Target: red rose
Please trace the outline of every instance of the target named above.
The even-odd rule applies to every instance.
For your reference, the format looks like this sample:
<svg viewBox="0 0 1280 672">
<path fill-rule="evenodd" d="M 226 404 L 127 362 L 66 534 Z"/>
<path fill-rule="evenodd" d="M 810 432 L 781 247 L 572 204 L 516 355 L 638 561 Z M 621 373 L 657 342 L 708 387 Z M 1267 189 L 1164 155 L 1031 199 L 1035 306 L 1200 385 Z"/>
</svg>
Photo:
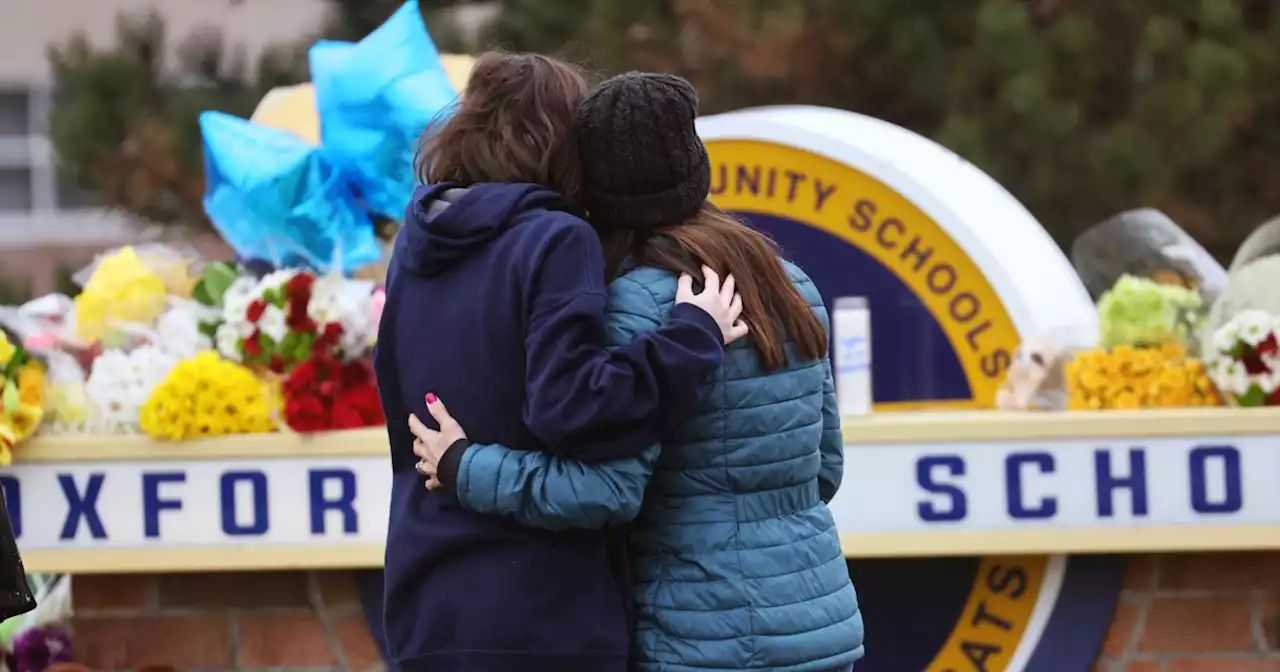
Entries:
<svg viewBox="0 0 1280 672">
<path fill-rule="evenodd" d="M 1272 333 L 1268 338 L 1259 344 L 1256 348 L 1257 354 L 1261 357 L 1275 357 L 1280 351 L 1280 346 L 1277 342 L 1276 336 Z"/>
<path fill-rule="evenodd" d="M 1269 368 L 1256 351 L 1244 354 L 1240 359 L 1246 371 L 1250 375 L 1255 375 L 1269 372 Z"/>
<path fill-rule="evenodd" d="M 315 281 L 315 277 L 308 273 L 299 273 L 295 275 L 286 283 L 285 288 L 286 295 L 291 298 L 300 297 L 304 299 L 303 302 L 305 305 L 305 299 L 309 298 L 312 287 Z"/>
<path fill-rule="evenodd" d="M 255 323 L 261 318 L 266 309 L 268 304 L 262 299 L 256 299 L 247 306 L 245 318 L 249 321 Z"/>
<path fill-rule="evenodd" d="M 341 324 L 335 322 L 331 322 L 325 324 L 315 342 L 316 347 L 320 349 L 329 349 L 335 347 L 339 344 L 343 331 Z"/>
<path fill-rule="evenodd" d="M 340 385 L 344 390 L 355 386 L 368 384 L 371 380 L 372 376 L 372 371 L 368 363 L 360 360 L 356 360 L 347 363 L 343 365 L 339 374 Z"/>
<path fill-rule="evenodd" d="M 334 429 L 353 429 L 366 426 L 363 418 L 358 409 L 348 404 L 340 402 L 334 404 L 332 411 L 332 425 Z"/>
<path fill-rule="evenodd" d="M 271 371 L 277 374 L 283 373 L 287 365 L 287 360 L 282 356 L 277 354 L 273 354 L 270 359 L 268 367 Z"/>
<path fill-rule="evenodd" d="M 317 369 L 315 361 L 308 359 L 296 365 L 291 371 L 283 386 L 283 390 L 286 395 L 290 396 L 314 389 L 317 379 Z"/>
<path fill-rule="evenodd" d="M 308 395 L 303 395 L 287 400 L 284 410 L 286 423 L 295 431 L 306 432 L 320 431 L 328 428 L 325 419 L 325 408 L 318 398 Z"/>
<path fill-rule="evenodd" d="M 316 352 L 309 358 L 315 361 L 317 369 L 318 378 L 321 380 L 331 380 L 337 378 L 340 372 L 341 363 L 335 358 L 328 353 L 322 352 Z"/>
<path fill-rule="evenodd" d="M 247 356 L 259 356 L 262 352 L 262 347 L 259 341 L 260 334 L 256 329 L 244 342 L 244 350 Z"/>
<path fill-rule="evenodd" d="M 330 398 L 339 390 L 336 382 L 332 380 L 326 380 L 321 382 L 318 388 L 318 391 L 321 397 Z"/>
<path fill-rule="evenodd" d="M 292 331 L 298 333 L 315 333 L 317 326 L 315 322 L 308 317 L 304 311 L 301 315 L 296 315 L 291 313 L 286 316 L 286 326 Z"/>
<path fill-rule="evenodd" d="M 383 416 L 376 388 L 370 384 L 361 384 L 346 390 L 340 397 L 335 405 L 335 412 L 338 407 L 349 409 L 360 417 L 360 427 L 380 425 L 384 422 Z"/>
<path fill-rule="evenodd" d="M 1272 406 L 1280 406 L 1280 388 L 1278 388 L 1269 395 L 1267 402 L 1267 405 Z"/>
</svg>

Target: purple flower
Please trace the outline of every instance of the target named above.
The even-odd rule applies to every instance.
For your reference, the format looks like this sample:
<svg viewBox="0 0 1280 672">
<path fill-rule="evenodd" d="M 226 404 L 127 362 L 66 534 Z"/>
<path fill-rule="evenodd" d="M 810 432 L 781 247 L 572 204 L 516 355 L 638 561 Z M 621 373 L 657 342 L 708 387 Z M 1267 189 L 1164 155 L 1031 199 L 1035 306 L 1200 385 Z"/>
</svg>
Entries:
<svg viewBox="0 0 1280 672">
<path fill-rule="evenodd" d="M 71 639 L 68 632 L 61 628 L 44 628 L 34 627 L 21 632 L 12 643 L 12 672 L 41 672 L 55 663 L 72 661 Z"/>
</svg>

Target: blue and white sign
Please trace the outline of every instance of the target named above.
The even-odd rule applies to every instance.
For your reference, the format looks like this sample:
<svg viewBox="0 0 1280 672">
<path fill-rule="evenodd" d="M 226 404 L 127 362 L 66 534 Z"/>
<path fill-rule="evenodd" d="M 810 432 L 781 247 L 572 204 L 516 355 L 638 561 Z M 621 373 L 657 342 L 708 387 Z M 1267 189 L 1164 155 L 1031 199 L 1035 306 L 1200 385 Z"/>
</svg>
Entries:
<svg viewBox="0 0 1280 672">
<path fill-rule="evenodd" d="M 850 556 L 963 555 L 996 553 L 1113 552 L 1207 548 L 1280 548 L 1280 435 L 1115 439 L 859 444 L 846 447 L 844 482 L 831 507 Z M 237 566 L 378 566 L 386 531 L 390 470 L 385 458 L 371 445 L 354 448 L 350 457 L 338 455 L 176 460 L 41 461 L 17 464 L 0 475 L 19 543 L 33 570 L 90 571 L 115 552 L 121 568 L 149 560 L 139 554 L 165 551 L 157 567 L 190 560 L 217 567 L 222 557 L 205 551 L 228 550 L 226 564 Z"/>
<path fill-rule="evenodd" d="M 991 531 L 1036 528 L 1088 528 L 1164 525 L 1280 524 L 1280 436 L 1224 437 L 1207 436 L 1121 440 L 1097 439 L 911 445 L 862 445 L 846 449 L 845 483 L 831 505 L 838 524 L 844 533 L 943 530 Z"/>
<path fill-rule="evenodd" d="M 40 463 L 16 465 L 0 478 L 20 548 L 25 551 L 62 548 L 117 548 L 169 546 L 205 547 L 266 545 L 309 546 L 348 543 L 381 544 L 385 538 L 389 494 L 389 466 L 383 457 L 356 457 L 339 460 L 275 459 L 249 460 L 73 463 Z"/>
</svg>

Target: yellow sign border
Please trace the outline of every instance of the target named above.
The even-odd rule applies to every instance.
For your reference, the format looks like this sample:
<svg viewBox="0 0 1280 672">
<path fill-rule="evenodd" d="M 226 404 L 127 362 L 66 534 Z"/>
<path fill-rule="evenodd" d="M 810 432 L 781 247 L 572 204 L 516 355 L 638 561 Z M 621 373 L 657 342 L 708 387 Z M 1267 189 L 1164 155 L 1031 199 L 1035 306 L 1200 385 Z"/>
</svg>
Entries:
<svg viewBox="0 0 1280 672">
<path fill-rule="evenodd" d="M 928 407 L 990 407 L 1020 339 L 1015 326 L 1002 301 L 982 271 L 941 226 L 907 198 L 871 175 L 808 151 L 764 141 L 716 140 L 705 143 L 712 161 L 712 201 L 730 211 L 765 214 L 789 219 L 828 233 L 867 253 L 890 271 L 922 301 L 949 340 L 971 388 L 971 399 L 924 403 Z M 921 409 L 920 402 L 893 405 Z"/>
</svg>

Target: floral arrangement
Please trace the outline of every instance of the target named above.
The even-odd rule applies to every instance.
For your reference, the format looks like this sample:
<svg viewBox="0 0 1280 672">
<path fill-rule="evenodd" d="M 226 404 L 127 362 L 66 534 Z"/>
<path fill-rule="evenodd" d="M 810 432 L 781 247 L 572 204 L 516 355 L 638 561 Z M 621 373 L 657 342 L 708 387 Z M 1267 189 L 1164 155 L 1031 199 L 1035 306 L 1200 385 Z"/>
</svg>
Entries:
<svg viewBox="0 0 1280 672">
<path fill-rule="evenodd" d="M 125 246 L 100 257 L 75 300 L 75 321 L 77 337 L 82 341 L 95 343 L 112 336 L 116 324 L 151 324 L 165 308 L 168 287 L 163 276 L 147 263 L 134 247 Z"/>
<path fill-rule="evenodd" d="M 334 274 L 319 276 L 308 271 L 290 269 L 267 272 L 259 279 L 241 273 L 233 265 L 225 264 L 208 267 L 195 291 L 195 298 L 211 310 L 199 330 L 212 335 L 217 352 L 225 359 L 282 379 L 283 419 L 292 430 L 306 432 L 373 426 L 383 422 L 367 354 L 376 338 L 376 321 L 385 297 L 372 282 L 346 279 Z"/>
<path fill-rule="evenodd" d="M 43 417 L 45 386 L 45 375 L 43 366 L 29 355 L 21 345 L 14 344 L 6 333 L 0 330 L 0 465 L 9 465 L 12 460 L 12 448 L 35 433 Z"/>
<path fill-rule="evenodd" d="M 65 575 L 31 574 L 26 577 L 37 602 L 34 611 L 0 622 L 0 644 L 4 651 L 4 663 L 8 672 L 43 672 L 59 665 L 70 663 L 73 656 L 71 635 L 67 626 L 72 614 L 70 577 Z"/>
<path fill-rule="evenodd" d="M 1100 327 L 1100 342 L 1106 348 L 1120 345 L 1157 346 L 1172 342 L 1193 343 L 1202 318 L 1202 301 L 1199 293 L 1187 287 L 1124 274 L 1099 300 L 1097 305 Z"/>
<path fill-rule="evenodd" d="M 1262 310 L 1245 310 L 1239 312 L 1214 332 L 1206 351 L 1206 359 L 1211 377 L 1225 396 L 1235 405 L 1245 407 L 1280 406 L 1280 319 Z"/>
<path fill-rule="evenodd" d="M 1098 410 L 1211 406 L 1221 405 L 1221 400 L 1202 362 L 1188 356 L 1184 345 L 1173 343 L 1162 346 L 1138 348 L 1128 345 L 1092 350 L 1077 354 L 1065 367 L 1068 407 L 1072 410 Z"/>
<path fill-rule="evenodd" d="M 157 439 L 178 440 L 234 434 L 277 431 L 283 424 L 300 433 L 371 426 L 383 423 L 369 357 L 385 295 L 375 282 L 299 269 L 275 269 L 247 263 L 204 263 L 197 277 L 189 277 L 191 257 L 159 246 L 122 247 L 103 255 L 76 276 L 85 290 L 74 298 L 54 294 L 18 307 L 0 308 L 0 322 L 21 336 L 0 340 L 0 462 L 8 463 L 11 447 L 31 435 L 43 421 L 48 431 L 60 433 L 143 433 Z M 30 343 L 40 362 L 22 346 Z"/>
<path fill-rule="evenodd" d="M 314 355 L 356 357 L 368 349 L 371 330 L 369 320 L 373 310 L 374 285 L 331 275 L 319 277 L 309 271 L 289 270 L 273 271 L 257 281 L 251 276 L 229 277 L 226 265 L 207 272 L 197 289 L 197 300 L 219 310 L 216 318 L 206 320 L 200 329 L 212 336 L 218 352 L 227 359 L 281 374 Z"/>
<path fill-rule="evenodd" d="M 190 301 L 170 299 L 166 310 L 154 319 L 155 329 L 148 329 L 135 325 L 122 325 L 121 334 L 132 333 L 142 345 L 102 350 L 93 361 L 83 388 L 87 408 L 76 408 L 75 385 L 60 386 L 58 414 L 69 425 L 78 419 L 88 431 L 109 433 L 138 432 L 141 409 L 153 391 L 178 363 L 210 347 L 209 340 L 199 332 L 199 312 Z"/>
<path fill-rule="evenodd" d="M 140 426 L 145 433 L 153 438 L 176 441 L 193 438 L 274 431 L 274 396 L 269 385 L 244 366 L 221 358 L 213 351 L 204 351 L 178 363 L 149 394 L 140 410 Z"/>
<path fill-rule="evenodd" d="M 283 385 L 284 417 L 291 430 L 309 432 L 376 426 L 384 422 L 371 366 L 367 360 L 341 361 L 329 354 L 317 354 L 298 364 L 290 373 Z"/>
</svg>

